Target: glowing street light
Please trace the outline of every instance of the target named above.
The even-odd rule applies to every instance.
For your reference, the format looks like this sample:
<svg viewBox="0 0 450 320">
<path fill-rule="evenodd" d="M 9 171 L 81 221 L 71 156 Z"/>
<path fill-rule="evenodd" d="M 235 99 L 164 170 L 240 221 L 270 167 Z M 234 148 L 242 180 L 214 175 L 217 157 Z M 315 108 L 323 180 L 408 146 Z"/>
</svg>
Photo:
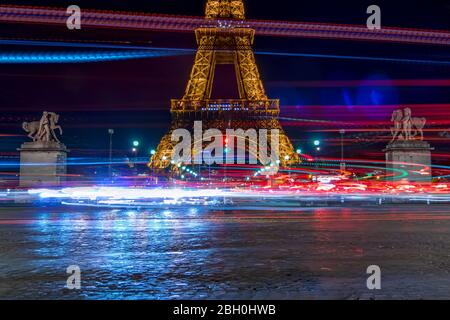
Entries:
<svg viewBox="0 0 450 320">
<path fill-rule="evenodd" d="M 138 147 L 140 143 L 138 142 L 140 141 L 135 140 L 134 142 L 133 140 L 133 145 L 134 147 Z"/>
<path fill-rule="evenodd" d="M 289 161 L 290 158 L 289 155 L 287 155 L 283 158 L 287 161 Z M 288 172 L 289 177 L 290 179 L 290 169 Z"/>
<path fill-rule="evenodd" d="M 297 154 L 302 154 L 302 150 L 300 149 L 298 149 L 296 150 Z"/>
<path fill-rule="evenodd" d="M 316 146 L 315 158 L 316 168 L 318 168 L 318 152 L 321 150 L 320 145 L 320 140 L 314 140 L 313 144 L 315 145 L 313 146 Z"/>
<path fill-rule="evenodd" d="M 155 155 L 156 154 L 156 150 L 152 149 L 150 152 L 151 155 Z"/>
</svg>

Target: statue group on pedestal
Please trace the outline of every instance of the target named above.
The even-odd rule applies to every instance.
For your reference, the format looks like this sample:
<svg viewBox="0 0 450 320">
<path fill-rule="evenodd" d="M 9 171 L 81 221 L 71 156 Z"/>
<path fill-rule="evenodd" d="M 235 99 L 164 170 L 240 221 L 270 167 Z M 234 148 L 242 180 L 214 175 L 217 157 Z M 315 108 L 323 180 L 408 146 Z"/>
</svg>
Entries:
<svg viewBox="0 0 450 320">
<path fill-rule="evenodd" d="M 56 113 L 44 111 L 42 116 L 40 120 L 31 122 L 24 122 L 21 127 L 28 133 L 28 137 L 34 141 L 45 142 L 60 142 L 55 133 L 55 130 L 59 129 L 59 134 L 62 135 L 62 128 L 58 125 L 59 117 Z"/>
<path fill-rule="evenodd" d="M 398 109 L 393 112 L 391 120 L 395 125 L 391 129 L 392 138 L 391 143 L 397 140 L 401 141 L 420 140 L 424 140 L 423 129 L 426 123 L 426 118 L 416 118 L 412 117 L 412 112 L 410 108 L 405 108 L 403 109 Z"/>
</svg>

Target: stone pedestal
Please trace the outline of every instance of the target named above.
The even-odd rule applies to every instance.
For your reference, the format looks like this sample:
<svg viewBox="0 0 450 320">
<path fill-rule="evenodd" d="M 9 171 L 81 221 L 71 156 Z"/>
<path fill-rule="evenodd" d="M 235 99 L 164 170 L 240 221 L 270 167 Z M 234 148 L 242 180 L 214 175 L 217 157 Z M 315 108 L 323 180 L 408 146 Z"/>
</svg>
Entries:
<svg viewBox="0 0 450 320">
<path fill-rule="evenodd" d="M 18 151 L 20 151 L 20 187 L 45 187 L 58 186 L 66 180 L 66 166 L 68 150 L 64 144 L 56 142 L 25 142 Z"/>
<path fill-rule="evenodd" d="M 404 179 L 410 182 L 415 182 L 430 183 L 432 179 L 431 162 L 431 151 L 435 150 L 430 146 L 429 142 L 417 140 L 405 141 L 399 140 L 390 143 L 384 151 L 386 154 L 386 159 L 387 175 L 389 176 L 389 180 L 394 181 L 398 181 Z M 408 174 L 402 178 L 399 177 L 403 174 L 400 172 L 405 172 Z"/>
</svg>

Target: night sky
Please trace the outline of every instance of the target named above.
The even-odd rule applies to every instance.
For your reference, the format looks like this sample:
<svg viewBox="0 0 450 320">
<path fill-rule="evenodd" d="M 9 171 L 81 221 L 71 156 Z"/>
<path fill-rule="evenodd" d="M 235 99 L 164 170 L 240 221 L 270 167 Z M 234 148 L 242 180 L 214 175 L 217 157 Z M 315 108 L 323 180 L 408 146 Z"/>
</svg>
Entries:
<svg viewBox="0 0 450 320">
<path fill-rule="evenodd" d="M 88 156 L 105 154 L 108 146 L 107 128 L 115 128 L 115 154 L 119 156 L 128 154 L 132 139 L 139 139 L 144 147 L 142 151 L 143 155 L 156 145 L 170 123 L 169 104 L 170 98 L 181 98 L 193 61 L 193 55 L 184 55 L 122 61 L 79 64 L 37 65 L 24 64 L 0 65 L 0 150 L 2 155 L 14 155 L 21 142 L 27 140 L 20 127 L 22 122 L 37 119 L 43 110 L 55 111 L 61 114 L 61 124 L 65 130 L 63 140 L 72 151 L 72 155 Z M 377 129 L 382 121 L 388 129 L 390 116 L 396 105 L 412 105 L 414 115 L 427 117 L 431 128 L 440 129 L 427 133 L 427 139 L 441 151 L 447 151 L 447 141 L 439 137 L 439 130 L 447 131 L 450 100 L 450 84 L 438 86 L 429 85 L 403 86 L 395 85 L 394 80 L 449 80 L 450 64 L 444 65 L 420 63 L 301 57 L 289 57 L 271 54 L 257 54 L 257 61 L 270 98 L 280 98 L 283 118 L 354 122 L 345 129 L 360 128 Z M 247 17 L 251 19 L 302 21 L 364 25 L 367 18 L 366 9 L 370 4 L 378 4 L 382 9 L 382 26 L 450 30 L 450 0 L 415 1 L 320 1 L 278 0 L 274 1 L 246 0 Z M 292 53 L 444 61 L 450 61 L 450 48 L 438 46 L 290 38 L 256 37 L 255 52 Z M 194 34 L 84 29 L 80 31 L 69 31 L 63 26 L 35 26 L 0 24 L 0 39 L 37 39 L 61 41 L 126 41 L 133 45 L 192 49 L 196 48 Z M 83 8 L 199 16 L 203 15 L 204 0 L 103 1 L 7 1 L 6 3 L 65 7 L 75 3 Z M 311 139 L 319 138 L 325 141 L 323 152 L 330 156 L 336 155 L 339 125 L 322 125 L 299 121 L 283 120 L 284 124 L 295 145 L 308 151 Z M 386 142 L 381 142 L 376 131 L 366 136 L 362 130 L 349 136 L 360 143 L 349 143 L 348 150 L 356 157 L 383 159 L 381 151 Z M 57 48 L 0 45 L 0 52 L 28 52 L 32 50 L 62 50 Z M 383 85 L 360 87 L 359 82 L 383 79 Z M 234 77 L 225 71 L 221 80 L 234 81 Z"/>
</svg>

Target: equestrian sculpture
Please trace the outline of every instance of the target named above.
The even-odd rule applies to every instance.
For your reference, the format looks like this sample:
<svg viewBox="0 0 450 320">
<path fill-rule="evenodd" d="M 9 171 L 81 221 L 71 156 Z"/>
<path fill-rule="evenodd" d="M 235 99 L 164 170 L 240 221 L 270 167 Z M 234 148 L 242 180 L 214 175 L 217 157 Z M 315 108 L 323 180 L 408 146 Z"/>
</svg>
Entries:
<svg viewBox="0 0 450 320">
<path fill-rule="evenodd" d="M 60 125 L 58 125 L 59 117 L 56 113 L 44 111 L 42 116 L 39 121 L 27 122 L 23 122 L 22 127 L 28 134 L 28 137 L 32 139 L 34 143 L 35 142 L 60 142 L 55 133 L 55 130 L 59 129 L 59 133 L 61 136 L 63 132 Z"/>
<path fill-rule="evenodd" d="M 391 127 L 391 131 L 392 137 L 391 143 L 397 140 L 402 141 L 419 140 L 423 141 L 424 138 L 423 129 L 426 123 L 426 118 L 416 118 L 412 117 L 412 112 L 410 108 L 406 108 L 402 109 L 398 109 L 393 112 L 391 120 L 394 124 L 394 127 Z"/>
</svg>

